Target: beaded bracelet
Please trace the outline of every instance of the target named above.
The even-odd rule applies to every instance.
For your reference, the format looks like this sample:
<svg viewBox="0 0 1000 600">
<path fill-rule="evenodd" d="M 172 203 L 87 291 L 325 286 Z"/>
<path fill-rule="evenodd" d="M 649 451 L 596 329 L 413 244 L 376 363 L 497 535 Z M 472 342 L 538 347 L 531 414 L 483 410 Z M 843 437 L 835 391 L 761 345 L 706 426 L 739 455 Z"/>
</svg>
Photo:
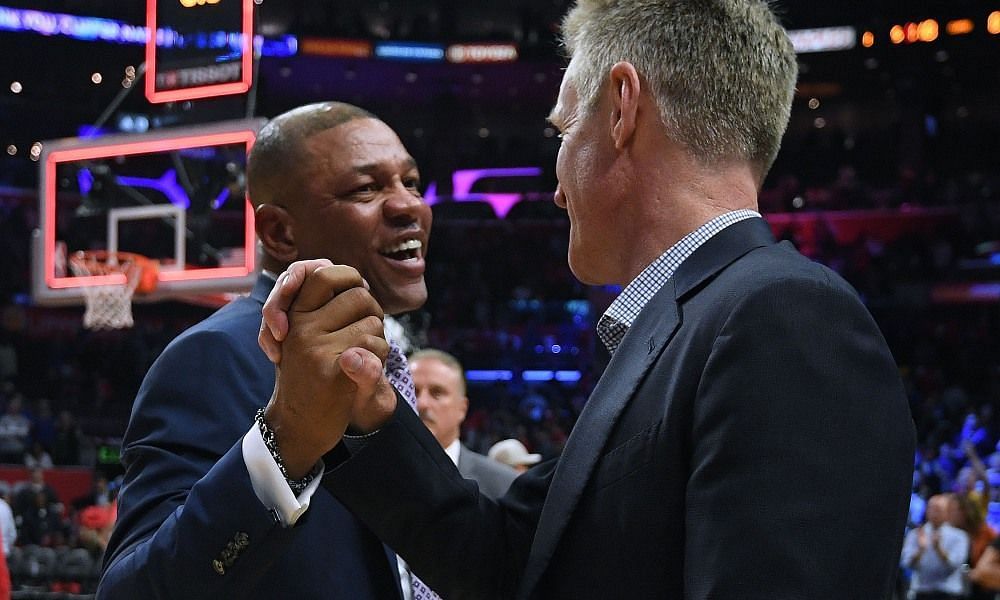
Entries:
<svg viewBox="0 0 1000 600">
<path fill-rule="evenodd" d="M 278 450 L 274 432 L 268 425 L 264 418 L 265 412 L 265 408 L 259 408 L 255 415 L 255 423 L 257 424 L 266 447 L 277 465 L 279 470 L 291 489 L 295 496 L 300 495 L 316 477 L 319 471 L 318 463 L 306 476 L 301 479 L 294 480 L 289 477 L 283 460 Z"/>
</svg>

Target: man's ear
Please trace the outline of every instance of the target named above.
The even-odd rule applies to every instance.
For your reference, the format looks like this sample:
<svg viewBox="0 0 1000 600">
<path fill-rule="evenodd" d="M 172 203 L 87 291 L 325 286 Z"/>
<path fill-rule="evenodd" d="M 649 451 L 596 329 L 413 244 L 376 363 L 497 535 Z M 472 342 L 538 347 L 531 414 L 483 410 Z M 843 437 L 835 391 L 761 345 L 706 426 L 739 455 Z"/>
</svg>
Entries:
<svg viewBox="0 0 1000 600">
<path fill-rule="evenodd" d="M 630 143 L 635 132 L 641 89 L 640 79 L 635 68 L 631 63 L 623 61 L 614 65 L 610 71 L 610 82 L 612 94 L 612 135 L 617 149 L 622 150 Z"/>
<path fill-rule="evenodd" d="M 257 234 L 266 253 L 284 263 L 290 263 L 298 259 L 298 251 L 294 238 L 293 218 L 284 208 L 270 204 L 261 204 L 255 211 L 255 226 Z"/>
</svg>

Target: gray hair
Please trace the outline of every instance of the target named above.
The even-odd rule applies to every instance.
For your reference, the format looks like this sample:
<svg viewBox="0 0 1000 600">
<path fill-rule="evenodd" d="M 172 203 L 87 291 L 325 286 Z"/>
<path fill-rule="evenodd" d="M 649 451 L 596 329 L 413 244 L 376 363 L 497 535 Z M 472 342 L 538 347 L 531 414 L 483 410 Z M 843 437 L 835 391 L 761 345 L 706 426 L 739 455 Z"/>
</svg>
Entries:
<svg viewBox="0 0 1000 600">
<path fill-rule="evenodd" d="M 581 108 L 588 113 L 593 110 L 611 67 L 619 61 L 630 61 L 650 88 L 669 136 L 686 145 L 699 160 L 710 165 L 733 158 L 751 161 L 760 168 L 761 180 L 773 163 L 790 116 L 797 73 L 795 50 L 767 0 L 579 0 L 562 21 L 563 44 L 572 61 L 571 78 L 579 95 Z"/>
<path fill-rule="evenodd" d="M 408 362 L 411 363 L 425 359 L 437 360 L 457 373 L 459 377 L 460 387 L 460 394 L 466 394 L 466 383 L 463 366 L 456 357 L 446 352 L 437 349 L 429 348 L 416 351 L 408 357 Z"/>
</svg>

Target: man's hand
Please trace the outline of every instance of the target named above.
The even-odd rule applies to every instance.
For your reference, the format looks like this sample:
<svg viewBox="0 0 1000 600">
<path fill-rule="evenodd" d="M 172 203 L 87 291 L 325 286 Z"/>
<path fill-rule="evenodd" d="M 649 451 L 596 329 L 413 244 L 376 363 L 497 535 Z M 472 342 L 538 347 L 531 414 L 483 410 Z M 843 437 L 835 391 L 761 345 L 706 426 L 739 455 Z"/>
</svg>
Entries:
<svg viewBox="0 0 1000 600">
<path fill-rule="evenodd" d="M 395 407 L 395 396 L 383 374 L 382 363 L 388 353 L 388 345 L 383 336 L 382 309 L 364 286 L 360 275 L 354 268 L 313 263 L 301 271 L 301 280 L 294 281 L 298 294 L 271 293 L 264 314 L 281 313 L 285 318 L 285 329 L 275 335 L 269 327 L 262 328 L 261 338 L 265 330 L 276 340 L 281 339 L 274 393 L 265 411 L 265 418 L 275 433 L 278 448 L 290 477 L 299 478 L 305 475 L 322 456 L 337 444 L 350 422 L 363 431 L 375 429 L 388 419 Z M 281 308 L 283 302 L 287 303 L 287 315 Z"/>
<path fill-rule="evenodd" d="M 258 338 L 259 344 L 272 363 L 279 364 L 281 357 L 281 344 L 288 332 L 288 321 L 287 312 L 307 277 L 319 268 L 334 266 L 329 259 L 315 259 L 294 262 L 279 276 L 266 301 L 263 310 L 261 327 Z"/>
</svg>

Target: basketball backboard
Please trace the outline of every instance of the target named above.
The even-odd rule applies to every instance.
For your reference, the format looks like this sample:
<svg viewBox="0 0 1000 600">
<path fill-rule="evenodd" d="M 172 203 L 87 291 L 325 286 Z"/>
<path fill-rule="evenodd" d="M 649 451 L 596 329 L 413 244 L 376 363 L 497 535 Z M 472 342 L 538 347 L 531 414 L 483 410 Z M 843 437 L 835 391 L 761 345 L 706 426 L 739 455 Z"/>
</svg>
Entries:
<svg viewBox="0 0 1000 600">
<path fill-rule="evenodd" d="M 135 296 L 135 301 L 154 301 L 190 295 L 248 291 L 255 280 L 255 241 L 253 213 L 245 194 L 246 155 L 265 119 L 249 119 L 135 134 L 58 140 L 44 143 L 40 159 L 39 226 L 33 241 L 32 292 L 36 305 L 68 305 L 84 303 L 83 287 L 93 285 L 121 285 L 125 278 L 119 274 L 97 277 L 75 276 L 67 266 L 67 257 L 77 252 L 101 250 L 135 253 L 160 262 L 156 288 L 147 294 Z"/>
</svg>

